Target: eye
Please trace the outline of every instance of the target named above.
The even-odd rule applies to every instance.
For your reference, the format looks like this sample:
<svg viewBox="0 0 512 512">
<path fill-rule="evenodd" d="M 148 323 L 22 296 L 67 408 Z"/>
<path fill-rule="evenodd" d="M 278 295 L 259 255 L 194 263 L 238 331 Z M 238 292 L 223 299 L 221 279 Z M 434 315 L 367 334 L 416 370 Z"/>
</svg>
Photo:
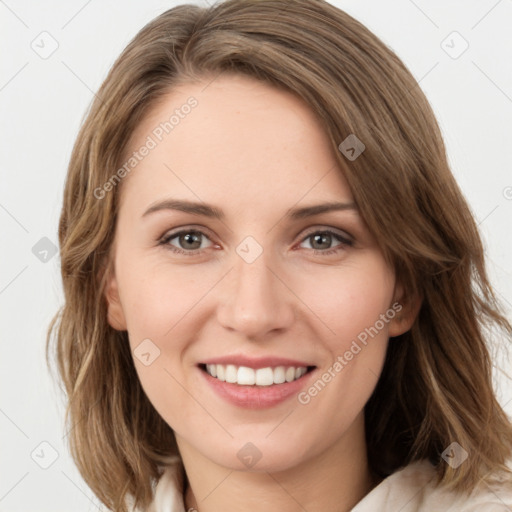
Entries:
<svg viewBox="0 0 512 512">
<path fill-rule="evenodd" d="M 316 253 L 327 255 L 335 253 L 345 249 L 348 246 L 352 246 L 354 242 L 347 237 L 331 230 L 322 230 L 320 231 L 315 231 L 308 234 L 301 242 L 309 241 L 310 248 Z M 332 242 L 336 240 L 340 243 L 333 248 L 331 246 Z"/>
<path fill-rule="evenodd" d="M 190 228 L 172 233 L 167 233 L 159 240 L 159 244 L 178 254 L 189 255 L 195 255 L 212 246 L 213 244 L 207 235 L 203 232 L 199 230 Z M 353 241 L 346 235 L 341 234 L 328 229 L 309 232 L 307 236 L 303 238 L 301 244 L 308 241 L 310 246 L 309 249 L 314 251 L 315 254 L 327 255 L 339 252 L 350 246 L 353 246 Z M 210 246 L 203 243 L 205 240 L 210 241 Z M 338 244 L 332 247 L 332 243 L 338 241 Z"/>
<path fill-rule="evenodd" d="M 186 229 L 178 232 L 167 234 L 160 240 L 159 244 L 165 246 L 174 252 L 181 254 L 193 255 L 210 246 L 205 246 L 202 239 L 210 240 L 202 231 L 191 229 Z M 171 242 L 176 239 L 175 243 Z"/>
</svg>

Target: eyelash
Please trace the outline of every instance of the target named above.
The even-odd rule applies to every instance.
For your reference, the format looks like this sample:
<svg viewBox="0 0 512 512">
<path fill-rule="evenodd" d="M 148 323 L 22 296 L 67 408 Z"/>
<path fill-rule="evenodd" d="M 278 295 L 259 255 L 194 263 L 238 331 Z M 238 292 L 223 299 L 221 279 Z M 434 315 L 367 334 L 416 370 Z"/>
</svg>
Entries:
<svg viewBox="0 0 512 512">
<path fill-rule="evenodd" d="M 183 234 L 194 234 L 203 236 L 209 240 L 209 237 L 201 231 L 196 229 L 187 229 L 164 235 L 157 244 L 165 247 L 175 253 L 190 256 L 195 256 L 205 249 L 198 249 L 185 251 L 174 246 L 169 243 L 173 239 L 178 237 Z M 314 235 L 320 234 L 324 235 L 326 234 L 331 236 L 340 242 L 340 244 L 334 248 L 325 250 L 311 249 L 315 254 L 320 254 L 324 256 L 336 253 L 345 248 L 353 246 L 353 241 L 329 229 L 317 230 L 309 233 L 304 237 L 302 239 L 300 243 L 302 243 Z"/>
</svg>

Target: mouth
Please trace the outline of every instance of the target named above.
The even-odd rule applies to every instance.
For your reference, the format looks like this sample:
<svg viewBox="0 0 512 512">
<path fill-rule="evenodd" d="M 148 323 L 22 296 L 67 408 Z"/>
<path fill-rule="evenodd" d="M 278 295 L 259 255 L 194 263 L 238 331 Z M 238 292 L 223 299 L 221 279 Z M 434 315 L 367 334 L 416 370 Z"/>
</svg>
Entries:
<svg viewBox="0 0 512 512">
<path fill-rule="evenodd" d="M 270 366 L 256 369 L 245 366 L 239 366 L 231 364 L 198 364 L 199 368 L 210 376 L 219 381 L 241 386 L 254 387 L 266 387 L 294 382 L 300 379 L 305 375 L 313 371 L 317 366 Z"/>
</svg>

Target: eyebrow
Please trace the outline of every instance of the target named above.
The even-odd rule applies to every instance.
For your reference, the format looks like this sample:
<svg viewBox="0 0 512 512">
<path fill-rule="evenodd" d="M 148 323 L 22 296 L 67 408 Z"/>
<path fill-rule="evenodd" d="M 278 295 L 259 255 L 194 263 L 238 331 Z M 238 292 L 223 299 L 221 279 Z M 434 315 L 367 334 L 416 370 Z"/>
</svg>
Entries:
<svg viewBox="0 0 512 512">
<path fill-rule="evenodd" d="M 225 213 L 220 209 L 207 203 L 173 199 L 165 199 L 152 204 L 141 216 L 145 217 L 153 213 L 164 210 L 173 210 L 214 218 L 221 220 L 225 219 Z M 357 210 L 356 203 L 330 202 L 315 205 L 297 208 L 292 208 L 287 211 L 285 217 L 292 220 L 298 220 L 332 211 Z"/>
</svg>

